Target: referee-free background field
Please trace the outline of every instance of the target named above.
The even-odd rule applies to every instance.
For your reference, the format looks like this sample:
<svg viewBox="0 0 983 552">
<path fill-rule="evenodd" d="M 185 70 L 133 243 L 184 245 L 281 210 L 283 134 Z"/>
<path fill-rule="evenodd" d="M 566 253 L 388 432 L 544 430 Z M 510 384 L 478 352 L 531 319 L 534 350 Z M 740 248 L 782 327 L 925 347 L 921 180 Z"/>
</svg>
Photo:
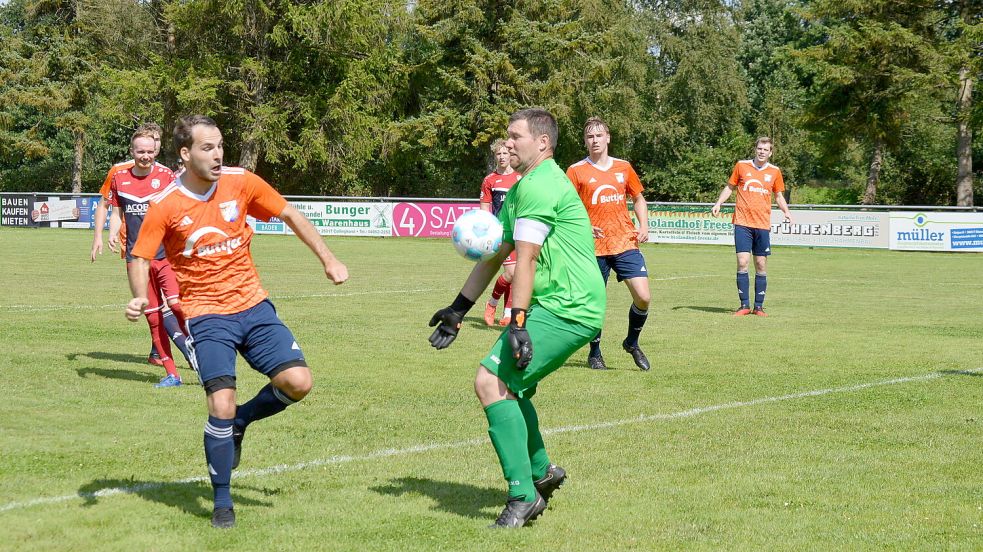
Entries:
<svg viewBox="0 0 983 552">
<path fill-rule="evenodd" d="M 486 434 L 486 420 L 472 392 L 473 371 L 498 332 L 483 325 L 479 303 L 452 348 L 437 353 L 427 345 L 430 314 L 453 299 L 470 268 L 445 241 L 328 237 L 328 244 L 349 267 L 352 279 L 341 287 L 329 285 L 313 255 L 294 237 L 259 236 L 252 252 L 282 318 L 295 334 L 315 372 L 315 389 L 305 401 L 249 429 L 233 487 L 239 527 L 224 532 L 210 528 L 211 494 L 203 458 L 204 393 L 182 359 L 183 388 L 153 389 L 163 370 L 145 363 L 149 345 L 147 325 L 123 320 L 127 292 L 122 261 L 108 252 L 91 265 L 89 231 L 4 229 L 0 241 L 0 550 L 438 550 L 913 549 L 983 549 L 983 256 L 778 247 L 769 265 L 768 318 L 729 316 L 735 306 L 734 255 L 729 247 L 644 244 L 654 301 L 641 342 L 655 368 L 642 374 L 620 350 L 630 298 L 623 284 L 609 283 L 609 308 L 603 346 L 610 371 L 590 371 L 583 351 L 541 385 L 536 400 L 552 459 L 571 475 L 538 522 L 517 532 L 486 530 L 504 504 L 504 481 Z M 240 397 L 251 397 L 266 382 L 239 361 Z"/>
</svg>

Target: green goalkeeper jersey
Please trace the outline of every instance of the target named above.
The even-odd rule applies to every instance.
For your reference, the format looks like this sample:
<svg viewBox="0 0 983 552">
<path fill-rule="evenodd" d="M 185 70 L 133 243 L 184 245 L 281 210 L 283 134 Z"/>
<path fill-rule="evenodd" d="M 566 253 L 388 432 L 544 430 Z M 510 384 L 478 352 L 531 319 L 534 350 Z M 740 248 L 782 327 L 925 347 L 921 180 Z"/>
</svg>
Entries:
<svg viewBox="0 0 983 552">
<path fill-rule="evenodd" d="M 605 286 L 596 260 L 592 227 L 585 208 L 575 189 L 562 169 L 551 158 L 544 161 L 515 184 L 506 195 L 499 217 L 504 227 L 503 241 L 515 244 L 513 235 L 517 219 L 530 219 L 544 224 L 550 228 L 539 255 L 532 295 L 532 305 L 539 305 L 558 317 L 600 330 L 603 323 L 606 305 Z"/>
</svg>

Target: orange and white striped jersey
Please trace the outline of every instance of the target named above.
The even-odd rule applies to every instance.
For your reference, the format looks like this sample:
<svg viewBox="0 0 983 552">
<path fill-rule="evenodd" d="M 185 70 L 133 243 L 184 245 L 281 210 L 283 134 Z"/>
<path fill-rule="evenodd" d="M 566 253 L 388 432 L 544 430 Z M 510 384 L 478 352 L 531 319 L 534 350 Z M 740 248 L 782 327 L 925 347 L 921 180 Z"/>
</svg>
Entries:
<svg viewBox="0 0 983 552">
<path fill-rule="evenodd" d="M 761 169 L 757 168 L 751 160 L 743 160 L 737 162 L 728 182 L 730 186 L 736 187 L 737 193 L 735 211 L 732 220 L 732 224 L 761 229 L 770 229 L 772 194 L 779 194 L 785 190 L 782 173 L 778 167 L 767 163 Z"/>
<path fill-rule="evenodd" d="M 596 256 L 615 255 L 628 250 L 638 248 L 637 230 L 628 213 L 627 200 L 642 194 L 643 187 L 635 171 L 627 161 L 611 157 L 612 166 L 603 171 L 587 158 L 570 166 L 567 170 L 567 175 L 573 184 L 586 208 L 592 225 L 598 227 L 602 230 L 604 237 L 594 239 Z"/>
<path fill-rule="evenodd" d="M 288 202 L 258 175 L 241 168 L 223 167 L 220 178 L 205 195 L 198 195 L 187 189 L 180 178 L 151 202 L 132 253 L 136 257 L 151 259 L 162 242 L 167 256 L 177 276 L 183 308 L 187 318 L 211 314 L 234 314 L 253 307 L 269 295 L 262 287 L 249 249 L 254 230 L 245 222 L 247 214 L 264 221 L 281 214 Z"/>
</svg>

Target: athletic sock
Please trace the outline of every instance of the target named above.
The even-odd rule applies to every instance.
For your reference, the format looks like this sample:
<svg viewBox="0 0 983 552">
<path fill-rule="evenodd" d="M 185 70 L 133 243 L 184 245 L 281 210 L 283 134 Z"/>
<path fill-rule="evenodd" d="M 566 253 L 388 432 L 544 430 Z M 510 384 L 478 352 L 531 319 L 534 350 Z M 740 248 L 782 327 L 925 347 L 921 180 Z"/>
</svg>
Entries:
<svg viewBox="0 0 983 552">
<path fill-rule="evenodd" d="M 508 283 L 503 295 L 505 316 L 509 316 L 511 309 L 512 305 L 511 288 L 511 283 Z"/>
<path fill-rule="evenodd" d="M 522 411 L 515 400 L 500 400 L 484 408 L 489 425 L 488 432 L 501 464 L 504 476 L 509 486 L 508 497 L 522 497 L 525 502 L 534 502 L 536 495 L 528 450 L 528 437 L 525 420 Z"/>
<path fill-rule="evenodd" d="M 638 345 L 639 336 L 647 320 L 648 310 L 642 310 L 632 304 L 629 310 L 628 317 L 628 331 L 625 343 L 628 347 L 633 347 Z"/>
<path fill-rule="evenodd" d="M 249 401 L 237 407 L 235 425 L 238 429 L 243 430 L 251 423 L 279 413 L 296 402 L 271 384 L 267 384 Z"/>
<path fill-rule="evenodd" d="M 492 299 L 496 301 L 503 295 L 510 286 L 510 284 L 502 275 L 497 279 L 492 292 Z"/>
<path fill-rule="evenodd" d="M 209 415 L 204 432 L 204 445 L 209 474 L 213 488 L 214 508 L 233 507 L 230 489 L 230 484 L 234 451 L 232 433 L 233 419 L 220 419 Z"/>
<path fill-rule="evenodd" d="M 750 285 L 748 271 L 737 272 L 737 285 L 740 302 L 740 305 L 744 306 L 749 304 L 749 289 Z"/>
<path fill-rule="evenodd" d="M 767 286 L 767 277 L 766 273 L 758 273 L 755 277 L 755 294 L 754 307 L 763 307 Z"/>
<path fill-rule="evenodd" d="M 152 341 L 157 349 L 160 358 L 167 374 L 179 378 L 179 375 L 175 364 L 171 356 L 170 343 L 166 331 L 163 326 L 163 318 L 161 312 L 159 310 L 145 314 L 150 330 Z"/>
<path fill-rule="evenodd" d="M 590 348 L 589 356 L 593 357 L 601 355 L 600 345 L 601 341 L 601 336 L 602 332 L 598 330 L 598 332 L 594 339 L 589 342 Z"/>
<path fill-rule="evenodd" d="M 531 467 L 531 471 L 534 481 L 542 478 L 546 475 L 550 463 L 542 436 L 540 432 L 538 416 L 534 406 L 529 399 L 521 398 L 517 400 L 525 422 L 528 436 L 527 441 L 527 448 Z"/>
<path fill-rule="evenodd" d="M 159 353 L 152 339 L 152 344 L 149 356 L 159 356 Z"/>
<path fill-rule="evenodd" d="M 163 312 L 163 326 L 170 339 L 182 353 L 189 365 L 193 366 L 186 343 L 186 337 L 181 328 L 178 319 L 172 311 L 168 310 Z"/>
</svg>

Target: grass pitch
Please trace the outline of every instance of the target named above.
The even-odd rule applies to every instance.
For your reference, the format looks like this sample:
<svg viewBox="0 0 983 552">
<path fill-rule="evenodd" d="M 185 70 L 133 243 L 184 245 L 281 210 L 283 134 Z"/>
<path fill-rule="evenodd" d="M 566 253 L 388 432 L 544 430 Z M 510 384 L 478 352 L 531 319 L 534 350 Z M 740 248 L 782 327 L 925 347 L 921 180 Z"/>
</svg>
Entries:
<svg viewBox="0 0 983 552">
<path fill-rule="evenodd" d="M 201 447 L 205 411 L 202 388 L 153 389 L 163 370 L 145 364 L 149 343 L 146 323 L 126 323 L 121 312 L 128 295 L 122 263 L 109 252 L 93 265 L 87 260 L 91 233 L 66 229 L 0 230 L 0 505 L 0 550 L 566 550 L 741 549 L 982 549 L 983 545 L 983 411 L 983 316 L 983 256 L 778 247 L 769 264 L 768 318 L 735 318 L 734 254 L 726 247 L 645 245 L 654 300 L 641 343 L 655 367 L 641 374 L 620 349 L 630 298 L 625 286 L 611 282 L 604 344 L 609 372 L 587 370 L 584 350 L 542 384 L 536 400 L 551 457 L 571 475 L 538 522 L 519 531 L 487 531 L 504 502 L 505 484 L 486 435 L 486 422 L 471 389 L 475 367 L 497 334 L 482 323 L 479 303 L 452 348 L 435 353 L 426 342 L 430 314 L 453 299 L 470 267 L 443 241 L 331 237 L 327 242 L 352 271 L 349 284 L 332 287 L 304 245 L 292 237 L 257 236 L 252 251 L 281 316 L 295 334 L 315 372 L 315 389 L 305 401 L 250 428 L 233 486 L 239 526 L 230 532 L 210 529 L 211 496 Z M 240 362 L 240 396 L 249 398 L 266 382 Z M 195 379 L 181 361 L 185 381 Z"/>
</svg>

